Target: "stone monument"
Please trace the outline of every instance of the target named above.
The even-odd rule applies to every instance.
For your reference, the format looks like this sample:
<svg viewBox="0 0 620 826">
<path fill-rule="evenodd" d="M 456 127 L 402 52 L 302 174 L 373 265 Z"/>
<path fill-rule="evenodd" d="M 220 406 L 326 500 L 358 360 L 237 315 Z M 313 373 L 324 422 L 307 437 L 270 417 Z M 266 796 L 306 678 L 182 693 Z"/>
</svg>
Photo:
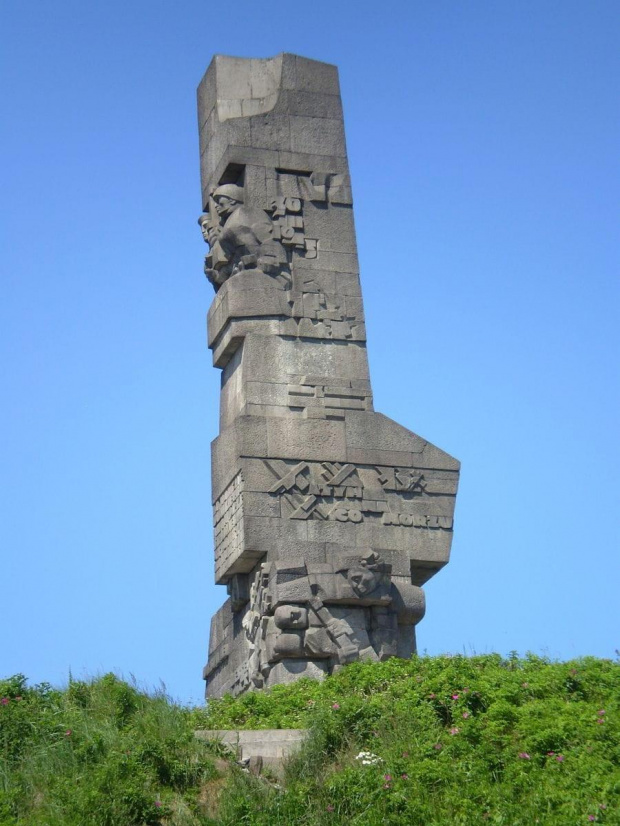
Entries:
<svg viewBox="0 0 620 826">
<path fill-rule="evenodd" d="M 204 270 L 216 293 L 208 313 L 208 340 L 215 366 L 221 369 L 220 432 L 212 445 L 212 490 L 214 514 L 216 583 L 228 586 L 228 599 L 212 618 L 208 662 L 204 670 L 209 698 L 309 677 L 321 677 L 354 660 L 409 656 L 416 651 L 414 625 L 424 616 L 423 584 L 449 560 L 459 461 L 373 409 L 339 83 L 337 67 L 286 53 L 267 60 L 215 56 L 198 89 L 203 214 L 198 221 L 209 248 Z M 377 255 L 381 267 L 390 263 Z"/>
</svg>

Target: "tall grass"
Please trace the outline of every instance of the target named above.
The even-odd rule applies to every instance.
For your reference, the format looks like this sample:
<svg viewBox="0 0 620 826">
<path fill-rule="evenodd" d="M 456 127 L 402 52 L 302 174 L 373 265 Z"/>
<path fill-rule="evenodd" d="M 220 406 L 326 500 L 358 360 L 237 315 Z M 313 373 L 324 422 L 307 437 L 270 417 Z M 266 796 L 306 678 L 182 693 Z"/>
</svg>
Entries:
<svg viewBox="0 0 620 826">
<path fill-rule="evenodd" d="M 620 824 L 620 663 L 590 658 L 557 664 L 534 656 L 523 658 L 479 657 L 441 657 L 352 664 L 324 682 L 303 681 L 265 691 L 211 702 L 206 709 L 183 709 L 161 694 L 149 695 L 111 675 L 87 682 L 72 682 L 62 691 L 43 685 L 28 688 L 23 676 L 0 682 L 0 826 L 144 826 L 264 825 L 435 826 L 494 824 L 503 826 Z M 214 748 L 193 736 L 196 728 L 265 728 L 306 727 L 312 732 L 302 752 L 287 765 L 284 779 L 274 785 L 244 773 L 232 763 L 218 759 Z"/>
<path fill-rule="evenodd" d="M 44 684 L 29 689 L 22 675 L 0 682 L 0 825 L 34 826 L 87 825 L 116 826 L 132 824 L 159 824 L 166 820 L 184 826 L 214 822 L 205 817 L 204 793 L 216 775 L 213 758 L 204 744 L 195 739 L 188 712 L 171 702 L 162 694 L 150 696 L 109 674 L 89 682 L 71 682 L 65 691 L 56 690 Z"/>
</svg>

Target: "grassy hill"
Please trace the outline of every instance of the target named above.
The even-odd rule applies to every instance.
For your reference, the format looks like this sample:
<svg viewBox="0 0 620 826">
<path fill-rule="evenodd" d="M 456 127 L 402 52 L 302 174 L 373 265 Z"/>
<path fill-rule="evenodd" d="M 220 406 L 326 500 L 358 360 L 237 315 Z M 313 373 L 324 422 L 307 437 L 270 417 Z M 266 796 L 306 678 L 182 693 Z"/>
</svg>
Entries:
<svg viewBox="0 0 620 826">
<path fill-rule="evenodd" d="M 324 824 L 430 826 L 489 824 L 516 826 L 538 824 L 620 824 L 620 663 L 592 658 L 557 664 L 537 657 L 503 659 L 492 655 L 477 657 L 441 657 L 354 664 L 321 683 L 306 681 L 264 692 L 211 702 L 208 709 L 187 709 L 174 704 L 163 693 L 148 695 L 110 674 L 90 682 L 73 681 L 62 691 L 43 685 L 29 687 L 21 675 L 0 682 L 0 826 L 121 826 L 167 824 L 171 826 Z M 246 774 L 218 747 L 194 738 L 196 728 L 266 728 L 309 727 L 312 733 L 305 750 L 287 767 L 285 779 L 278 783 Z"/>
</svg>

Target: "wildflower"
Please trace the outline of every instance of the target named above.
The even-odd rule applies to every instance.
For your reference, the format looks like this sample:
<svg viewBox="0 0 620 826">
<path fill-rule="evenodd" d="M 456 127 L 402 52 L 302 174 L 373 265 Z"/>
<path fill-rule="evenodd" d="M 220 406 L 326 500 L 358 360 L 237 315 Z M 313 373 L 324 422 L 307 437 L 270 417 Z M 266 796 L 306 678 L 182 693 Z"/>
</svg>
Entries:
<svg viewBox="0 0 620 826">
<path fill-rule="evenodd" d="M 605 715 L 606 713 L 605 709 L 602 709 L 597 712 L 597 714 L 600 716 Z"/>
<path fill-rule="evenodd" d="M 386 789 L 391 789 L 391 785 L 390 783 L 386 783 L 383 785 L 383 789 L 388 790 Z"/>
<path fill-rule="evenodd" d="M 65 732 L 65 736 L 70 737 L 72 733 L 72 731 L 71 729 L 67 729 Z"/>
<path fill-rule="evenodd" d="M 379 763 L 383 762 L 381 758 L 371 752 L 367 751 L 361 751 L 355 758 L 356 760 L 360 760 L 363 765 L 375 765 Z"/>
<path fill-rule="evenodd" d="M 604 718 L 597 718 L 596 722 L 598 723 L 596 724 L 604 724 L 605 721 Z"/>
<path fill-rule="evenodd" d="M 458 727 L 452 727 L 449 731 L 450 735 L 454 736 L 454 735 L 458 734 L 460 730 L 459 729 Z"/>
<path fill-rule="evenodd" d="M 554 756 L 555 752 L 553 751 L 548 751 L 547 754 L 547 756 Z"/>
<path fill-rule="evenodd" d="M 332 704 L 332 708 L 333 710 L 337 710 L 340 709 L 340 704 L 336 702 Z"/>
<path fill-rule="evenodd" d="M 391 782 L 392 780 L 392 776 L 389 774 L 385 774 L 384 776 L 384 780 L 387 782 Z"/>
<path fill-rule="evenodd" d="M 440 751 L 443 747 L 444 746 L 440 743 L 436 743 L 433 747 L 434 749 Z"/>
<path fill-rule="evenodd" d="M 436 694 L 434 693 L 430 693 L 429 696 L 430 699 L 434 699 L 436 698 Z"/>
<path fill-rule="evenodd" d="M 401 778 L 405 780 L 409 779 L 409 777 L 407 773 L 403 773 L 402 775 L 401 773 Z"/>
<path fill-rule="evenodd" d="M 556 756 L 556 760 L 559 762 L 564 762 L 564 755 L 560 754 L 557 754 Z"/>
<path fill-rule="evenodd" d="M 458 700 L 459 698 L 459 694 L 454 694 L 450 697 L 454 700 Z"/>
<path fill-rule="evenodd" d="M 326 807 L 326 811 L 330 813 L 335 811 L 335 807 L 332 804 L 328 804 Z"/>
<path fill-rule="evenodd" d="M 464 711 L 462 715 L 463 718 L 466 719 L 470 717 L 470 713 L 468 711 Z"/>
<path fill-rule="evenodd" d="M 529 754 L 526 752 L 520 752 L 518 755 L 519 758 L 529 760 L 531 759 Z"/>
<path fill-rule="evenodd" d="M 3 705 L 7 705 L 9 702 L 9 698 L 5 697 L 3 697 L 2 699 L 1 697 L 0 703 Z"/>
<path fill-rule="evenodd" d="M 596 820 L 596 817 L 593 815 L 588 815 L 588 821 L 592 821 L 591 822 Z"/>
<path fill-rule="evenodd" d="M 162 803 L 160 802 L 162 801 L 156 800 L 154 805 L 158 808 L 161 807 Z"/>
</svg>

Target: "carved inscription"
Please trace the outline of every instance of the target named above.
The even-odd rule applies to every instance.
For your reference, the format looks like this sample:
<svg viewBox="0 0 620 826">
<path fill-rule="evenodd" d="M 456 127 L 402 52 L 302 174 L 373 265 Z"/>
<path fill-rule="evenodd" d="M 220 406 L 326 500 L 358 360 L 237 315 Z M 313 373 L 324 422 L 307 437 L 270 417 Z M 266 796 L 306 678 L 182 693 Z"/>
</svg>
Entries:
<svg viewBox="0 0 620 826">
<path fill-rule="evenodd" d="M 243 479 L 240 471 L 216 501 L 214 507 L 215 556 L 216 580 L 240 557 L 243 551 L 243 516 L 242 499 Z"/>
<path fill-rule="evenodd" d="M 345 173 L 308 172 L 291 170 L 277 170 L 276 174 L 277 178 L 276 183 L 278 194 L 310 201 L 317 203 L 327 203 L 345 205 L 352 205 L 352 199 L 350 177 Z"/>
<path fill-rule="evenodd" d="M 272 201 L 270 208 L 272 214 L 274 226 L 274 237 L 286 246 L 301 249 L 305 249 L 305 238 L 301 199 L 297 198 L 279 196 Z"/>
<path fill-rule="evenodd" d="M 432 494 L 454 496 L 454 479 L 434 480 L 429 486 L 423 471 L 408 468 L 360 466 L 349 463 L 270 460 L 264 459 L 264 463 L 273 474 L 275 480 L 267 492 L 280 498 L 282 516 L 292 519 L 314 519 L 358 523 L 368 520 L 378 521 L 381 525 L 413 528 L 451 530 L 453 525 L 452 517 L 424 513 L 424 501 L 431 502 L 428 487 L 432 487 Z"/>
</svg>

